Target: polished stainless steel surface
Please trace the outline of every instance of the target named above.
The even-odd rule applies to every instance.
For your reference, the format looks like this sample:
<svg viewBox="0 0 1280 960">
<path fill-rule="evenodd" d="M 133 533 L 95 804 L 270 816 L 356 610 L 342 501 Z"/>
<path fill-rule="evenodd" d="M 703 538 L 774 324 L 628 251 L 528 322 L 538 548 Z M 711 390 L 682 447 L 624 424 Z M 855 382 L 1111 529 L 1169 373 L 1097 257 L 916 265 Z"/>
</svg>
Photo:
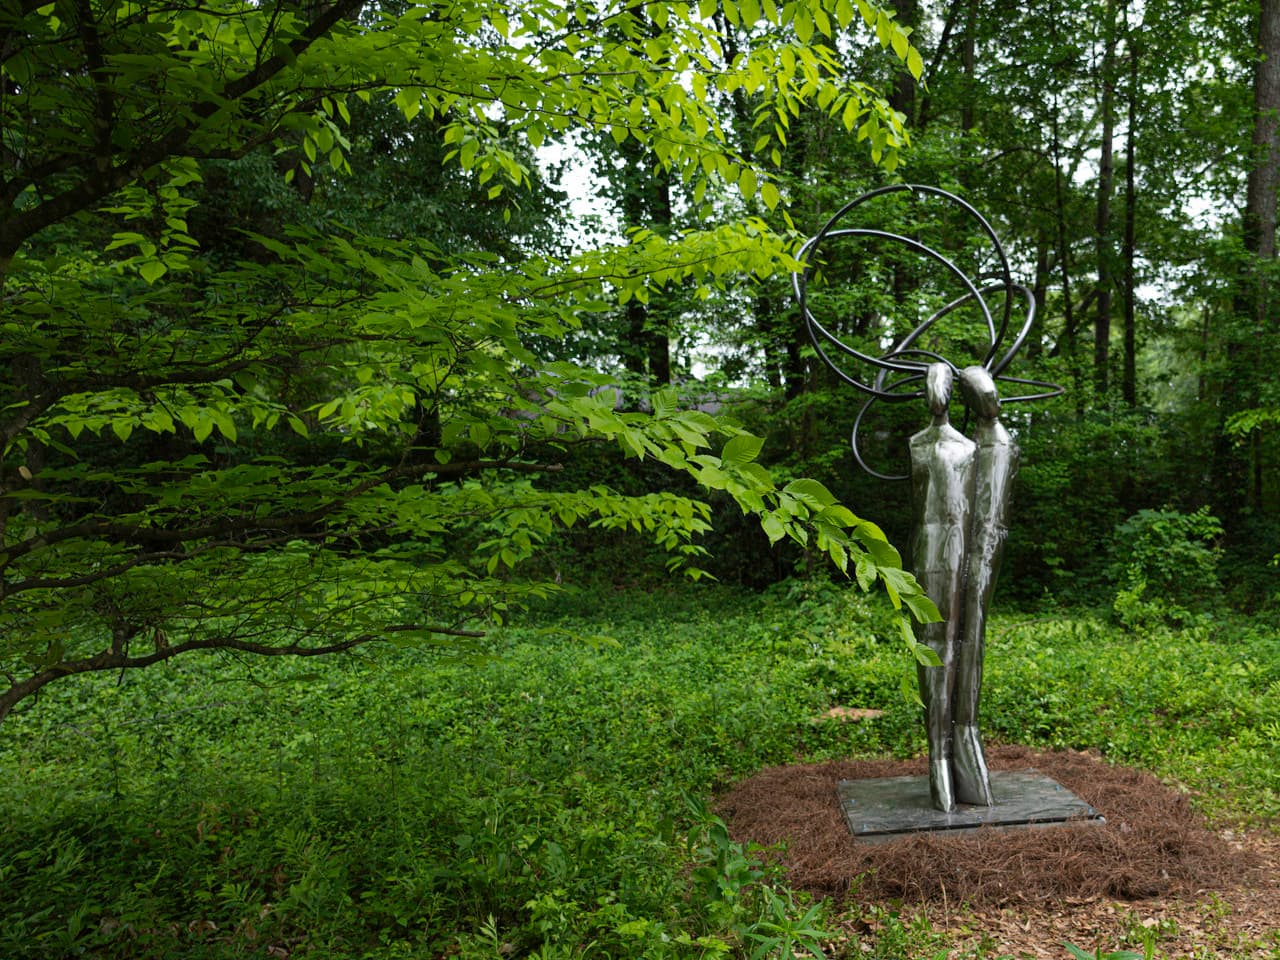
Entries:
<svg viewBox="0 0 1280 960">
<path fill-rule="evenodd" d="M 941 810 L 951 810 L 956 802 L 953 772 L 954 714 L 961 633 L 964 626 L 965 576 L 975 485 L 976 445 L 948 423 L 948 405 L 953 377 L 947 364 L 936 363 L 927 370 L 926 387 L 933 422 L 910 439 L 913 502 L 915 520 L 911 551 L 914 574 L 943 617 L 942 622 L 915 624 L 916 638 L 930 647 L 941 659 L 941 667 L 918 666 L 920 693 L 925 708 L 933 802 Z"/>
<path fill-rule="evenodd" d="M 992 376 L 981 366 L 970 366 L 961 373 L 960 382 L 965 401 L 974 414 L 977 455 L 973 518 L 966 564 L 963 628 L 958 655 L 954 754 L 956 797 L 960 802 L 992 804 L 992 795 L 978 724 L 987 613 L 994 590 L 1007 529 L 1010 494 L 1019 459 L 1019 451 L 1010 434 L 999 419 L 1000 404 Z"/>
</svg>

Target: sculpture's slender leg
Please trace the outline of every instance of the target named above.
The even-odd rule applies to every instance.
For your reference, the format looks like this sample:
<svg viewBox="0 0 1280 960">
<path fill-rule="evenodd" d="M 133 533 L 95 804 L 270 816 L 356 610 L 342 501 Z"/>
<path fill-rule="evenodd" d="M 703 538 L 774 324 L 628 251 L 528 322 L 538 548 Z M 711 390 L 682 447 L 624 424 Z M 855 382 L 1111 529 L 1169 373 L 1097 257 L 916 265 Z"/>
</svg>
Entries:
<svg viewBox="0 0 1280 960">
<path fill-rule="evenodd" d="M 991 806 L 994 802 L 989 774 L 978 724 L 980 693 L 984 652 L 984 611 L 974 611 L 976 591 L 970 588 L 967 592 L 965 631 L 958 646 L 957 659 L 957 682 L 954 717 L 953 767 L 955 796 L 959 802 Z M 975 563 L 970 563 L 971 575 Z"/>
<path fill-rule="evenodd" d="M 956 797 L 952 774 L 953 758 L 953 727 L 957 640 L 954 621 L 917 625 L 917 639 L 929 646 L 941 659 L 941 666 L 917 666 L 920 694 L 926 710 L 925 723 L 928 747 L 930 788 L 932 801 L 937 810 L 950 811 L 955 807 Z M 944 592 L 936 588 L 936 579 L 925 574 L 922 584 L 929 595 L 945 596 Z M 950 596 L 958 608 L 964 591 L 956 589 Z M 924 581 L 935 579 L 935 589 L 931 591 Z"/>
</svg>

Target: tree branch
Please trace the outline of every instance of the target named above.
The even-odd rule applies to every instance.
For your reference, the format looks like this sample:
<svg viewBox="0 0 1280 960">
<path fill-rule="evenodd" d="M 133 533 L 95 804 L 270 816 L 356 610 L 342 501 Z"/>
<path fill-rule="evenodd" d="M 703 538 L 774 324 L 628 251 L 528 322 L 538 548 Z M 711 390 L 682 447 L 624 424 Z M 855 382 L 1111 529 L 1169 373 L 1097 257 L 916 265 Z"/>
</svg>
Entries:
<svg viewBox="0 0 1280 960">
<path fill-rule="evenodd" d="M 142 668 L 194 651 L 207 650 L 231 650 L 263 656 L 290 656 L 303 657 L 322 656 L 343 652 L 384 639 L 387 633 L 420 632 L 465 638 L 483 638 L 486 632 L 461 630 L 453 627 L 401 624 L 387 626 L 379 633 L 369 633 L 317 646 L 304 646 L 296 643 L 281 646 L 227 638 L 195 640 L 169 646 L 162 646 L 145 655 L 131 655 L 126 652 L 107 650 L 91 657 L 57 663 L 44 669 L 23 681 L 15 682 L 0 695 L 0 724 L 4 721 L 15 705 L 59 678 L 87 673 Z"/>
<path fill-rule="evenodd" d="M 33 589 L 83 586 L 115 576 L 141 564 L 160 561 L 190 559 L 196 551 L 175 552 L 169 548 L 189 541 L 261 535 L 277 537 L 283 532 L 296 532 L 314 526 L 359 496 L 393 480 L 410 479 L 432 474 L 447 477 L 467 476 L 489 469 L 508 469 L 523 472 L 552 472 L 562 469 L 557 465 L 512 461 L 473 460 L 444 464 L 400 464 L 367 478 L 328 502 L 311 510 L 273 517 L 235 517 L 191 527 L 168 528 L 90 520 L 47 531 L 6 548 L 0 560 L 0 571 L 6 570 L 14 561 L 43 549 L 74 540 L 98 539 L 140 548 L 142 552 L 108 568 L 70 578 L 44 578 L 4 583 L 3 596 L 10 596 Z M 254 544 L 237 542 L 233 545 L 250 550 Z"/>
</svg>

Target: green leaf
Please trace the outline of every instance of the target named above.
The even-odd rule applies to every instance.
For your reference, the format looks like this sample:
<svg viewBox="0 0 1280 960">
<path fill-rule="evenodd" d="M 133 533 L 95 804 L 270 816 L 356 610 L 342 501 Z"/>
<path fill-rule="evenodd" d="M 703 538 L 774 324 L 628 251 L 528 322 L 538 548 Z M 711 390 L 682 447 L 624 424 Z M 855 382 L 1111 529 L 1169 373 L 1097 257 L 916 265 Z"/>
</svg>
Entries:
<svg viewBox="0 0 1280 960">
<path fill-rule="evenodd" d="M 912 576 L 902 569 L 889 566 L 880 566 L 879 574 L 895 597 L 900 598 L 904 596 L 920 596 L 920 588 Z M 900 605 L 895 600 L 895 606 Z"/>
<path fill-rule="evenodd" d="M 663 419 L 673 416 L 678 411 L 678 396 L 674 387 L 665 387 L 655 392 L 652 397 L 653 408 L 655 417 Z"/>
<path fill-rule="evenodd" d="M 922 623 L 940 622 L 942 619 L 941 615 L 933 601 L 923 592 L 912 594 L 903 592 L 903 600 L 916 620 Z"/>
<path fill-rule="evenodd" d="M 740 467 L 756 459 L 763 448 L 764 439 L 753 435 L 744 433 L 730 438 L 726 443 L 721 454 L 721 463 Z"/>
<path fill-rule="evenodd" d="M 913 47 L 908 50 L 906 58 L 906 64 L 909 71 L 916 80 L 921 80 L 924 71 L 924 67 L 922 58 L 919 51 Z"/>
<path fill-rule="evenodd" d="M 813 36 L 814 30 L 814 22 L 806 8 L 801 7 L 796 10 L 793 22 L 797 37 L 802 44 L 809 44 Z"/>
<path fill-rule="evenodd" d="M 784 488 L 785 492 L 805 503 L 814 513 L 819 511 L 835 502 L 835 497 L 823 484 L 816 480 L 806 478 L 802 478 L 787 484 Z"/>
<path fill-rule="evenodd" d="M 778 517 L 771 513 L 767 513 L 761 519 L 761 524 L 762 528 L 768 537 L 771 545 L 776 543 L 786 536 L 786 530 L 784 525 Z"/>
<path fill-rule="evenodd" d="M 901 59 L 906 59 L 909 46 L 909 42 L 905 33 L 900 29 L 894 29 L 892 37 L 892 47 L 896 55 Z"/>
<path fill-rule="evenodd" d="M 237 438 L 237 430 L 233 419 L 223 411 L 217 410 L 211 410 L 210 415 L 215 425 L 221 434 L 229 441 L 235 442 Z"/>
<path fill-rule="evenodd" d="M 818 518 L 839 527 L 854 527 L 859 519 L 846 507 L 840 504 L 833 504 L 821 511 Z"/>
<path fill-rule="evenodd" d="M 858 585 L 863 591 L 869 591 L 875 584 L 878 575 L 878 571 L 874 563 L 868 555 L 860 553 L 855 557 L 855 574 Z"/>
<path fill-rule="evenodd" d="M 864 537 L 858 537 L 874 559 L 877 565 L 883 569 L 901 568 L 901 558 L 897 550 L 884 539 L 880 539 Z"/>
<path fill-rule="evenodd" d="M 168 269 L 164 263 L 158 260 L 148 260 L 141 263 L 139 267 L 139 274 L 149 285 L 153 284 L 167 273 Z"/>
</svg>

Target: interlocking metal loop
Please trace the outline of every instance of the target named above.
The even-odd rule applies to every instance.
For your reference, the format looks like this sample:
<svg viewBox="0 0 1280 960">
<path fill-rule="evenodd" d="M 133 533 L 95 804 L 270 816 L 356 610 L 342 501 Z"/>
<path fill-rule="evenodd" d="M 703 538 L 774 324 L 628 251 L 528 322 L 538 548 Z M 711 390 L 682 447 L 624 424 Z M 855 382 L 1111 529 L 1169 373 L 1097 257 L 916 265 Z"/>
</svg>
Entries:
<svg viewBox="0 0 1280 960">
<path fill-rule="evenodd" d="M 1054 397 L 1065 391 L 1058 384 L 1009 376 L 1003 373 L 1023 346 L 1037 313 L 1033 290 L 1013 280 L 1004 249 L 991 225 L 977 210 L 956 195 L 936 187 L 913 184 L 896 184 L 872 190 L 843 205 L 800 250 L 799 257 L 806 265 L 792 276 L 794 292 L 809 336 L 820 358 L 840 379 L 869 397 L 856 416 L 850 443 L 859 466 L 870 475 L 885 480 L 906 480 L 908 475 L 882 474 L 864 461 L 858 445 L 858 434 L 866 413 L 876 401 L 897 402 L 924 397 L 923 380 L 929 363 L 945 362 L 958 377 L 959 369 L 949 358 L 916 346 L 922 336 L 949 315 L 971 303 L 977 306 L 987 330 L 988 347 L 980 363 L 995 380 L 1030 388 L 1032 392 L 1001 398 L 1001 405 Z M 873 356 L 848 345 L 818 320 L 809 309 L 808 284 L 815 270 L 816 254 L 822 242 L 844 237 L 862 237 L 896 244 L 932 263 L 957 282 L 966 292 L 935 311 L 881 355 Z M 941 252 L 916 239 L 885 230 L 836 226 L 852 211 L 877 197 L 901 192 L 939 199 L 953 206 L 977 225 L 995 253 L 995 270 L 973 279 Z M 1005 349 L 1017 294 L 1025 301 L 1025 317 Z M 997 295 L 1003 301 L 996 317 L 988 300 Z M 852 374 L 838 360 L 852 364 Z"/>
</svg>

